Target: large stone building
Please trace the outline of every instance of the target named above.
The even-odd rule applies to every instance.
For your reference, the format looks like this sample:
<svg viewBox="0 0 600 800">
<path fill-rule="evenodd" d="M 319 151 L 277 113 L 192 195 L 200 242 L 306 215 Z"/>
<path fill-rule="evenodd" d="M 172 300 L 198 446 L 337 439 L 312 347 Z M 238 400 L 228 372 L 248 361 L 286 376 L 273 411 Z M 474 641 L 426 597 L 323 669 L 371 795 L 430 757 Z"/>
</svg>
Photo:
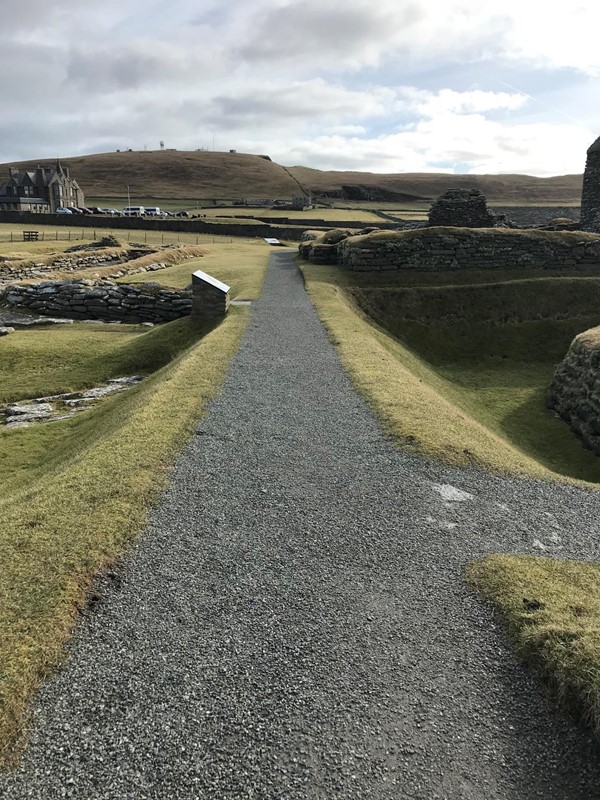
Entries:
<svg viewBox="0 0 600 800">
<path fill-rule="evenodd" d="M 587 158 L 583 181 L 581 208 L 581 226 L 582 230 L 590 232 L 600 233 L 600 136 L 590 147 L 587 152 Z"/>
<path fill-rule="evenodd" d="M 0 210 L 27 211 L 37 213 L 55 213 L 58 208 L 65 207 L 82 207 L 85 201 L 83 192 L 76 181 L 70 177 L 68 168 L 63 168 L 58 159 L 54 167 L 46 167 L 38 166 L 35 171 L 20 171 L 15 168 L 9 168 L 9 179 L 4 183 L 0 185 Z"/>
</svg>

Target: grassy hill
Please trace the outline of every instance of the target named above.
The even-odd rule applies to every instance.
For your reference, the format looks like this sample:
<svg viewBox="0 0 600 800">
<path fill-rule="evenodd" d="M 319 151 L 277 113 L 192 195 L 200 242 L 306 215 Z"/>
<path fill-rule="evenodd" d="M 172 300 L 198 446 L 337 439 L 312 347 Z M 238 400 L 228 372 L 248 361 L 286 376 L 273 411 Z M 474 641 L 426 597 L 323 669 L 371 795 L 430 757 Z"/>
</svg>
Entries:
<svg viewBox="0 0 600 800">
<path fill-rule="evenodd" d="M 127 197 L 127 184 L 131 186 L 132 195 L 138 198 L 195 200 L 210 199 L 271 198 L 289 199 L 305 190 L 336 195 L 341 199 L 360 201 L 376 200 L 409 203 L 430 202 L 449 188 L 470 187 L 481 189 L 491 202 L 511 204 L 542 203 L 550 202 L 578 205 L 581 197 L 582 175 L 571 175 L 547 178 L 518 175 L 482 175 L 472 176 L 422 173 L 388 174 L 324 171 L 298 166 L 287 168 L 259 155 L 200 151 L 141 151 L 98 154 L 60 159 L 63 165 L 68 166 L 88 197 L 123 199 Z M 0 176 L 6 175 L 9 166 L 32 169 L 39 163 L 52 163 L 52 159 L 35 159 L 30 161 L 0 165 Z"/>
</svg>

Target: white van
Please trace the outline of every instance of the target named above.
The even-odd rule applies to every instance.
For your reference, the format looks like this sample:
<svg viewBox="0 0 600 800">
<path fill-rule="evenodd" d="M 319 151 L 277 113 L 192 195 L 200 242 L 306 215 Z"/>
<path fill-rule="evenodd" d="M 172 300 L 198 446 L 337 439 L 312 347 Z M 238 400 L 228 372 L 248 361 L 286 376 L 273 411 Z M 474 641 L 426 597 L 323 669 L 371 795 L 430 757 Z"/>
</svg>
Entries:
<svg viewBox="0 0 600 800">
<path fill-rule="evenodd" d="M 145 214 L 148 216 L 161 216 L 161 212 L 159 207 L 145 207 Z"/>
<path fill-rule="evenodd" d="M 146 212 L 145 207 L 141 206 L 128 206 L 123 209 L 122 215 L 132 217 L 139 217 L 143 216 Z"/>
</svg>

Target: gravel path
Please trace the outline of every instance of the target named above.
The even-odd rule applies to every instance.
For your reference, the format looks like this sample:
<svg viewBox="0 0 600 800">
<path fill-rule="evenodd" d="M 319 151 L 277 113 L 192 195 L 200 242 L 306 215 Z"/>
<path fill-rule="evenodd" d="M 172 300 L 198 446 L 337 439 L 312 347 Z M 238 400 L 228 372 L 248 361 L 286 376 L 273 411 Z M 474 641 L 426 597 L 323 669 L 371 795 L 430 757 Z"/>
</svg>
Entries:
<svg viewBox="0 0 600 800">
<path fill-rule="evenodd" d="M 196 798 L 361 798 L 495 800 L 499 798 L 600 798 L 600 754 L 594 742 L 548 705 L 535 681 L 514 660 L 489 610 L 466 589 L 461 579 L 466 561 L 482 553 L 499 550 L 598 557 L 600 495 L 575 488 L 493 477 L 474 470 L 450 469 L 401 452 L 385 440 L 362 400 L 353 391 L 303 289 L 302 281 L 288 253 L 273 255 L 262 299 L 254 305 L 249 331 L 218 399 L 177 463 L 172 482 L 133 553 L 86 616 L 73 642 L 68 665 L 42 692 L 36 705 L 32 744 L 19 771 L 0 779 L 0 798 L 157 799 Z"/>
</svg>

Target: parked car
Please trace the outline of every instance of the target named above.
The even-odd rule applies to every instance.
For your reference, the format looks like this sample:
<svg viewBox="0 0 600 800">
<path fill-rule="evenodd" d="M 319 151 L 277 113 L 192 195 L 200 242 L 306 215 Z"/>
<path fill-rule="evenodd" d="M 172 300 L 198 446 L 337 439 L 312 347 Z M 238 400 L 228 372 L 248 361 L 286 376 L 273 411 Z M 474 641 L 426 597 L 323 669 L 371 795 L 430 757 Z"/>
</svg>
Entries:
<svg viewBox="0 0 600 800">
<path fill-rule="evenodd" d="M 107 214 L 113 216 L 123 216 L 123 212 L 120 211 L 114 208 L 103 208 L 105 209 L 101 209 L 102 213 Z"/>
<path fill-rule="evenodd" d="M 70 215 L 72 214 L 72 210 L 68 208 L 64 207 L 59 207 L 61 208 L 57 208 L 55 213 L 58 214 L 65 214 Z"/>
<path fill-rule="evenodd" d="M 142 217 L 145 213 L 145 206 L 128 206 L 122 209 L 122 213 L 124 216 L 137 217 Z"/>
<path fill-rule="evenodd" d="M 89 208 L 85 207 L 78 207 L 74 210 L 78 211 L 84 215 L 90 215 L 93 213 L 92 212 Z"/>
<path fill-rule="evenodd" d="M 83 211 L 80 209 L 76 207 L 70 207 L 69 209 L 73 215 L 83 215 Z"/>
<path fill-rule="evenodd" d="M 90 207 L 92 214 L 101 214 L 106 213 L 103 211 L 105 210 L 98 207 Z"/>
<path fill-rule="evenodd" d="M 161 212 L 159 207 L 145 207 L 144 210 L 144 214 L 147 216 L 161 216 Z"/>
<path fill-rule="evenodd" d="M 180 217 L 188 217 L 190 216 L 189 212 L 185 210 L 181 210 L 181 211 L 176 212 L 175 216 Z"/>
</svg>

